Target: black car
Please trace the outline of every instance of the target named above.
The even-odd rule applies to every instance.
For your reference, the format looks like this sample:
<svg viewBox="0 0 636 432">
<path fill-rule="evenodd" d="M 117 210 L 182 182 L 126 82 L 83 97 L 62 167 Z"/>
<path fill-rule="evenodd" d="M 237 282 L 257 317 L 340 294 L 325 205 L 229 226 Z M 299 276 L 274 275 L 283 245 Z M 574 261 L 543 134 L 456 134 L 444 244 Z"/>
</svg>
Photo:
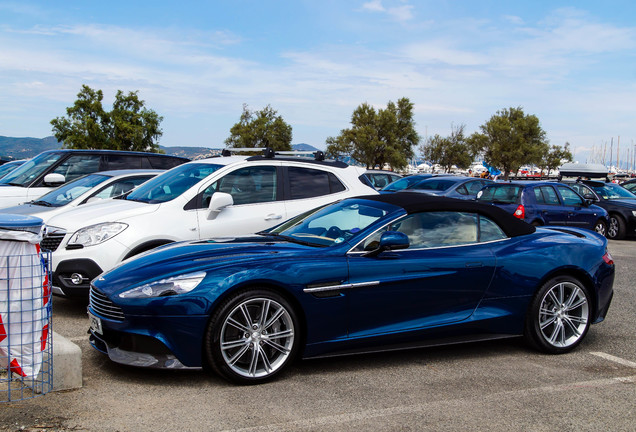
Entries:
<svg viewBox="0 0 636 432">
<path fill-rule="evenodd" d="M 636 228 L 636 195 L 623 187 L 615 183 L 591 180 L 578 180 L 574 181 L 564 180 L 562 182 L 570 186 L 586 199 L 590 200 L 607 211 L 609 215 L 609 223 L 606 236 L 610 239 L 618 240 L 624 238 L 628 235 L 633 235 Z"/>
</svg>

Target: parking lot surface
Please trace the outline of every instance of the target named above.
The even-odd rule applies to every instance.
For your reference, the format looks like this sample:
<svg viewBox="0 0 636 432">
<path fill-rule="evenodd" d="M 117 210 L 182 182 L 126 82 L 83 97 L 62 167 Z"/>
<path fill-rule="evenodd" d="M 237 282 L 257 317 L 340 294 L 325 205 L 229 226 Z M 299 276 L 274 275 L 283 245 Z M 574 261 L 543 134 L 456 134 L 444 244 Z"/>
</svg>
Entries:
<svg viewBox="0 0 636 432">
<path fill-rule="evenodd" d="M 517 339 L 296 362 L 288 372 L 275 381 L 257 386 L 235 386 L 200 370 L 174 371 L 140 369 L 118 365 L 89 347 L 85 304 L 60 298 L 54 298 L 53 329 L 82 348 L 83 389 L 52 393 L 29 400 L 0 404 L 0 431 L 130 431 L 170 430 L 189 431 L 339 431 L 343 430 L 404 431 L 480 431 L 590 431 L 594 430 L 635 431 L 636 425 L 636 240 L 610 241 L 609 248 L 616 263 L 615 295 L 606 321 L 592 327 L 583 343 L 572 353 L 559 356 L 544 355 L 527 348 L 521 339 Z"/>
</svg>

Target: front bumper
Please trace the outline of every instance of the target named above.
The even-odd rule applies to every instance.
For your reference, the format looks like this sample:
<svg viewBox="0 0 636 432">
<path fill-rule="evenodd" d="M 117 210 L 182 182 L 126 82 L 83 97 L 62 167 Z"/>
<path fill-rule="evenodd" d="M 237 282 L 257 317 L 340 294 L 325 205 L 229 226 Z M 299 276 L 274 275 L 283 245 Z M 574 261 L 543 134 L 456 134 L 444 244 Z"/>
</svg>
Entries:
<svg viewBox="0 0 636 432">
<path fill-rule="evenodd" d="M 60 296 L 69 297 L 80 297 L 87 298 L 89 294 L 90 282 L 95 278 L 102 273 L 101 267 L 94 261 L 90 259 L 72 259 L 59 262 L 53 273 L 52 281 L 53 289 L 53 293 Z M 73 283 L 72 275 L 81 275 L 81 283 Z"/>
</svg>

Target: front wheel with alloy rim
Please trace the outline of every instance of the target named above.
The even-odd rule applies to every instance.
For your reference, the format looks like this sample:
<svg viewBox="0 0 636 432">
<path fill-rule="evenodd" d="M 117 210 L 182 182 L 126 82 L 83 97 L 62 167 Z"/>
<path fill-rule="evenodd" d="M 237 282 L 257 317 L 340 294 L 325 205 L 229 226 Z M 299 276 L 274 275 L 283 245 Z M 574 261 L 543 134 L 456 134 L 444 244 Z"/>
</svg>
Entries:
<svg viewBox="0 0 636 432">
<path fill-rule="evenodd" d="M 609 221 L 609 225 L 607 231 L 607 238 L 614 240 L 620 240 L 624 238 L 626 234 L 626 224 L 623 218 L 619 215 L 614 214 L 610 216 Z"/>
<path fill-rule="evenodd" d="M 532 345 L 542 351 L 555 354 L 565 353 L 573 349 L 583 340 L 590 326 L 591 312 L 590 297 L 587 290 L 583 284 L 575 278 L 567 276 L 560 276 L 550 280 L 539 289 L 535 295 L 529 308 L 526 319 L 525 338 Z"/>
<path fill-rule="evenodd" d="M 206 331 L 204 346 L 207 364 L 223 377 L 233 382 L 243 384 L 255 384 L 271 379 L 283 370 L 296 356 L 299 345 L 299 323 L 294 309 L 285 298 L 273 291 L 256 289 L 239 292 L 224 302 L 213 315 Z"/>
<path fill-rule="evenodd" d="M 595 232 L 596 232 L 601 235 L 606 236 L 607 234 L 607 224 L 602 220 L 600 219 L 596 221 L 594 228 Z"/>
</svg>

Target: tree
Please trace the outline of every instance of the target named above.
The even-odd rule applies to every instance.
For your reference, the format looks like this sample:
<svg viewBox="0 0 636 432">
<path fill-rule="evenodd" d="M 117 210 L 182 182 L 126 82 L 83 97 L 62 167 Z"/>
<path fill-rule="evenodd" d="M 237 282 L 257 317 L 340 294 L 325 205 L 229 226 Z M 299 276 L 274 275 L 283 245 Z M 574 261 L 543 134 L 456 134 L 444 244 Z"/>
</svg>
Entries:
<svg viewBox="0 0 636 432">
<path fill-rule="evenodd" d="M 563 147 L 555 145 L 551 146 L 548 152 L 544 156 L 541 165 L 541 171 L 546 170 L 548 174 L 552 170 L 560 166 L 565 162 L 570 162 L 573 160 L 573 156 L 569 148 L 570 145 L 567 141 Z"/>
<path fill-rule="evenodd" d="M 516 172 L 522 164 L 540 164 L 543 156 L 548 151 L 548 144 L 545 137 L 545 133 L 541 127 L 538 118 L 533 115 L 525 115 L 521 107 L 516 108 L 508 108 L 497 112 L 490 120 L 480 127 L 481 133 L 475 133 L 468 139 L 476 153 L 482 153 L 486 162 L 500 169 L 504 175 L 504 179 L 508 178 L 510 172 Z"/>
<path fill-rule="evenodd" d="M 250 111 L 245 103 L 239 122 L 234 125 L 230 130 L 230 136 L 225 141 L 226 147 L 247 148 L 270 147 L 274 150 L 286 151 L 291 150 L 292 132 L 292 127 L 284 121 L 282 117 L 269 105 L 268 105 L 260 111 Z"/>
<path fill-rule="evenodd" d="M 145 108 L 145 101 L 138 99 L 138 92 L 129 92 L 126 96 L 120 89 L 117 93 L 112 111 L 105 111 L 102 104 L 104 93 L 100 90 L 94 90 L 84 84 L 73 106 L 66 109 L 67 117 L 57 117 L 51 121 L 55 138 L 63 142 L 66 148 L 79 149 L 107 149 L 137 151 L 160 152 L 158 142 L 162 132 L 159 126 L 163 118 L 154 111 Z"/>
<path fill-rule="evenodd" d="M 351 128 L 341 130 L 339 137 L 328 137 L 326 141 L 327 146 L 326 151 L 330 157 L 339 158 L 349 156 L 370 168 L 378 167 L 382 168 L 386 163 L 394 169 L 400 169 L 406 167 L 408 160 L 414 156 L 413 147 L 419 143 L 419 137 L 415 129 L 415 124 L 413 120 L 413 105 L 408 98 L 400 98 L 396 104 L 390 101 L 385 109 L 377 110 L 367 103 L 363 103 L 354 110 L 351 119 Z"/>
<path fill-rule="evenodd" d="M 445 172 L 449 172 L 452 166 L 455 165 L 459 168 L 464 169 L 468 168 L 471 164 L 475 156 L 473 148 L 468 142 L 464 134 L 465 125 L 461 125 L 457 127 L 451 126 L 451 135 L 447 137 L 442 137 L 438 134 L 428 139 L 427 143 L 420 147 L 423 157 L 430 162 L 443 166 Z"/>
</svg>

